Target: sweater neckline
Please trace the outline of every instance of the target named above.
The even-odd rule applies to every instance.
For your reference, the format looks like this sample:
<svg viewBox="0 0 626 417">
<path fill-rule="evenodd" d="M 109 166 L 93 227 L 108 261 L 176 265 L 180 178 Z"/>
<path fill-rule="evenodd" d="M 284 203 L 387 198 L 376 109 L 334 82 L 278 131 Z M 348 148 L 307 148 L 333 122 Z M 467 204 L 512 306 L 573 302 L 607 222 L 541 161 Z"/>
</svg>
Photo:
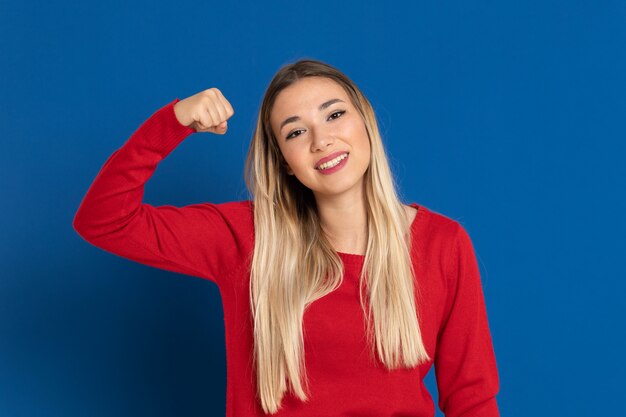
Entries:
<svg viewBox="0 0 626 417">
<path fill-rule="evenodd" d="M 365 255 L 347 253 L 338 251 L 336 252 L 345 263 L 360 265 L 364 263 Z M 417 212 L 412 222 L 410 228 L 413 235 L 416 232 L 417 226 L 421 219 L 425 215 L 426 208 L 415 203 L 410 203 L 409 205 L 417 209 Z"/>
</svg>

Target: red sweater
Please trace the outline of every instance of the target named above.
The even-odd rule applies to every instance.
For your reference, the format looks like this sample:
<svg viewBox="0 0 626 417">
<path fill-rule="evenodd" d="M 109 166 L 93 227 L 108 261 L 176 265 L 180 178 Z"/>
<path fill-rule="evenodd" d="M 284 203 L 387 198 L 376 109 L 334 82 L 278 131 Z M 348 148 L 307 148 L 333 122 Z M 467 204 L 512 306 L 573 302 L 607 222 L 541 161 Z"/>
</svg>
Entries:
<svg viewBox="0 0 626 417">
<path fill-rule="evenodd" d="M 195 130 L 179 123 L 173 110 L 176 99 L 157 111 L 138 128 L 124 145 L 109 157 L 83 199 L 73 223 L 75 230 L 87 241 L 104 250 L 143 264 L 209 280 L 218 285 L 223 302 L 227 359 L 227 396 L 226 413 L 228 417 L 264 416 L 255 396 L 255 377 L 250 362 L 253 349 L 253 335 L 250 323 L 249 274 L 245 274 L 245 261 L 253 248 L 254 231 L 251 200 L 218 204 L 206 203 L 181 207 L 165 206 L 156 207 L 143 203 L 144 186 L 160 162 Z M 422 300 L 418 306 L 421 330 L 427 351 L 434 361 L 439 397 L 439 407 L 447 417 L 499 417 L 495 396 L 500 388 L 478 267 L 470 238 L 458 222 L 418 204 L 412 203 L 418 211 L 411 227 L 414 241 L 412 257 Z M 311 392 L 310 401 L 304 404 L 288 393 L 283 399 L 282 408 L 275 416 L 377 416 L 432 417 L 435 413 L 433 400 L 422 382 L 433 362 L 411 369 L 387 371 L 382 364 L 369 361 L 363 316 L 358 298 L 358 280 L 364 257 L 360 255 L 339 253 L 345 265 L 345 276 L 340 288 L 312 304 L 304 315 L 305 357 Z"/>
</svg>

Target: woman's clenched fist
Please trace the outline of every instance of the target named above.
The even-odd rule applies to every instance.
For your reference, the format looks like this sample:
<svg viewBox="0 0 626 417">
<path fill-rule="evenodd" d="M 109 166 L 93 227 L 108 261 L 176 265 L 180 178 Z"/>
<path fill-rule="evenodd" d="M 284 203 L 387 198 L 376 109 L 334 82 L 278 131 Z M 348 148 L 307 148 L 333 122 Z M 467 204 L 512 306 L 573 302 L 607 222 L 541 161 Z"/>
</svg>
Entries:
<svg viewBox="0 0 626 417">
<path fill-rule="evenodd" d="M 227 129 L 227 120 L 234 114 L 234 110 L 228 101 L 218 88 L 210 88 L 178 102 L 174 106 L 174 111 L 177 119 L 182 125 L 191 127 L 198 132 L 209 132 L 217 134 L 224 134 Z"/>
</svg>

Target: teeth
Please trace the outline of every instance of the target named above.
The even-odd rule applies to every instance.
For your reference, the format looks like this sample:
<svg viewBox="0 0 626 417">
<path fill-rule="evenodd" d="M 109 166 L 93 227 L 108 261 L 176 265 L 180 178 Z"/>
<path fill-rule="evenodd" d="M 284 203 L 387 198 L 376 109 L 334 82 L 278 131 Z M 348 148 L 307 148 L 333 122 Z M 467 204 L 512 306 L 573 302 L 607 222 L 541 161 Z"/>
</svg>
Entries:
<svg viewBox="0 0 626 417">
<path fill-rule="evenodd" d="M 336 166 L 339 162 L 347 157 L 347 153 L 337 157 L 332 160 L 322 164 L 318 167 L 321 170 L 329 168 Z"/>
</svg>

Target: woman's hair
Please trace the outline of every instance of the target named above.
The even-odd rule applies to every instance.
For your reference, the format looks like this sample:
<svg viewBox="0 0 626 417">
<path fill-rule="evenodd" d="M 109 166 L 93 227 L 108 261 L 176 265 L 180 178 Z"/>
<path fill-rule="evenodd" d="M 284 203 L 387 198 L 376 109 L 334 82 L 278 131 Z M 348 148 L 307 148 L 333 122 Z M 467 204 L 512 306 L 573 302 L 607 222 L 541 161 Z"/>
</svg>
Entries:
<svg viewBox="0 0 626 417">
<path fill-rule="evenodd" d="M 245 182 L 253 197 L 255 242 L 250 267 L 250 301 L 254 331 L 254 367 L 256 371 L 257 395 L 265 413 L 275 413 L 280 409 L 283 396 L 288 388 L 302 401 L 307 401 L 308 382 L 306 375 L 302 327 L 304 310 L 313 302 L 338 288 L 343 280 L 343 262 L 323 233 L 313 193 L 293 175 L 288 175 L 285 162 L 270 124 L 270 116 L 276 98 L 281 91 L 304 77 L 318 76 L 333 80 L 345 90 L 366 126 L 371 148 L 371 159 L 364 178 L 368 234 L 366 252 L 360 279 L 360 303 L 365 316 L 372 357 L 377 357 L 389 369 L 415 367 L 429 360 L 420 332 L 416 303 L 419 298 L 411 257 L 411 229 L 402 203 L 399 199 L 371 104 L 353 82 L 336 68 L 317 60 L 305 59 L 284 66 L 275 74 L 265 93 L 245 163 Z"/>
</svg>

